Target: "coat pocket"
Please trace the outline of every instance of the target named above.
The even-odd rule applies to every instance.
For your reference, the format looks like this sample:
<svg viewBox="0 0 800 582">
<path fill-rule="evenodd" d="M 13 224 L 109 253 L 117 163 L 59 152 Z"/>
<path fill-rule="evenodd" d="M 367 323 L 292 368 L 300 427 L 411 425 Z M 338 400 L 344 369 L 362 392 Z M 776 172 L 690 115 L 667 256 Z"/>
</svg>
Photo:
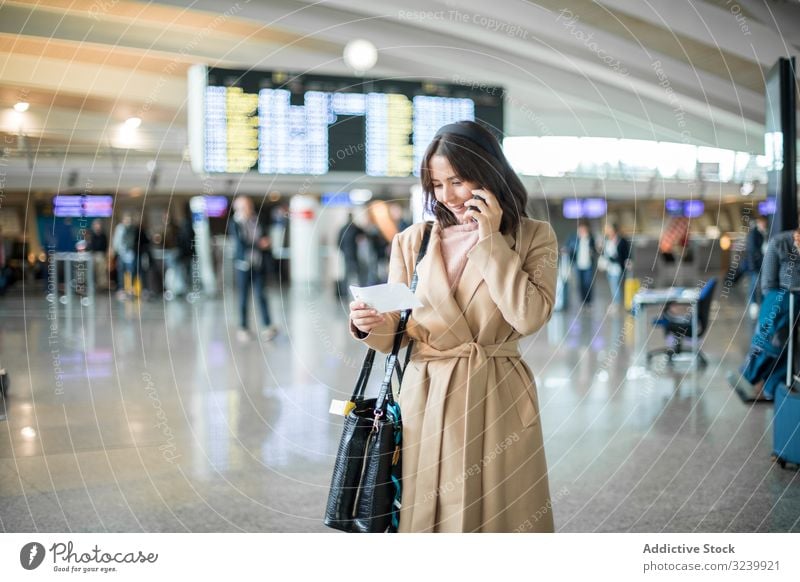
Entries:
<svg viewBox="0 0 800 582">
<path fill-rule="evenodd" d="M 539 423 L 539 408 L 535 385 L 523 366 L 511 360 L 504 360 L 498 368 L 500 375 L 499 384 L 505 387 L 506 394 L 517 413 L 524 429 Z"/>
</svg>

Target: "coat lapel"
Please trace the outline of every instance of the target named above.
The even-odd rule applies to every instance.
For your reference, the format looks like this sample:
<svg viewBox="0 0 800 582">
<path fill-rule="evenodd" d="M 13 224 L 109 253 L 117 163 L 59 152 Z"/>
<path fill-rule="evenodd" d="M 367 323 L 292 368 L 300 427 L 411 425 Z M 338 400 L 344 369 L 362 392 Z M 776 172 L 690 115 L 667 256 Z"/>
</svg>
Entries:
<svg viewBox="0 0 800 582">
<path fill-rule="evenodd" d="M 457 304 L 462 312 L 466 312 L 469 305 L 483 279 L 480 269 L 471 261 L 467 260 L 466 264 L 457 288 L 455 292 L 455 297 Z M 515 244 L 515 237 L 511 234 L 504 234 L 503 238 L 510 248 L 518 251 Z"/>
<path fill-rule="evenodd" d="M 416 317 L 431 333 L 431 341 L 438 343 L 443 340 L 442 345 L 454 345 L 458 343 L 472 341 L 472 333 L 464 317 L 464 313 L 451 292 L 441 251 L 440 227 L 438 223 L 434 223 L 431 233 L 428 250 L 419 266 L 419 291 L 427 298 L 425 308 L 418 310 Z"/>
</svg>

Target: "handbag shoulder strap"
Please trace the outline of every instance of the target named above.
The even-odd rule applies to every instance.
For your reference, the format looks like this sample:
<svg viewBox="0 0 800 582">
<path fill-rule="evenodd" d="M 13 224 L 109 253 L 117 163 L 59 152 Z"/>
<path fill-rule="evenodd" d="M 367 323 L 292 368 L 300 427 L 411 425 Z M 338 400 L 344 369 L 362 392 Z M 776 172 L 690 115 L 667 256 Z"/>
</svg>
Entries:
<svg viewBox="0 0 800 582">
<path fill-rule="evenodd" d="M 416 261 L 410 287 L 413 293 L 416 289 L 418 279 L 417 266 L 426 253 L 432 226 L 432 222 L 426 222 L 425 230 L 419 252 Z M 409 363 L 413 347 L 413 340 L 409 338 L 402 367 L 396 366 L 398 377 L 398 381 L 401 385 L 405 370 Z M 406 320 L 410 317 L 411 310 L 409 308 L 401 317 L 405 314 Z M 395 337 L 395 342 L 399 341 L 398 337 L 402 338 L 402 332 L 399 332 L 399 335 Z M 399 343 L 397 348 L 399 351 Z"/>
<path fill-rule="evenodd" d="M 350 400 L 354 402 L 363 398 L 369 378 L 375 355 L 375 350 L 371 348 L 367 351 L 357 382 Z M 402 338 L 408 319 L 411 309 L 402 312 L 400 316 L 393 344 L 392 354 L 388 357 L 385 370 L 388 372 L 389 381 L 397 359 L 401 341 L 397 338 Z M 426 253 L 433 222 L 426 222 L 423 233 L 422 240 L 415 263 L 415 265 L 410 284 L 410 289 L 415 292 L 418 278 L 417 273 L 417 266 Z M 406 359 L 411 355 L 407 348 Z M 395 362 L 390 366 L 390 362 Z M 409 348 L 412 346 L 409 342 Z"/>
<path fill-rule="evenodd" d="M 384 407 L 386 403 L 392 403 L 394 399 L 391 389 L 391 378 L 396 367 L 403 336 L 412 310 L 408 309 L 401 313 L 394 339 L 392 351 L 386 359 L 384 377 L 376 403 L 376 409 Z M 426 222 L 420 247 L 415 263 L 414 271 L 412 275 L 410 289 L 415 292 L 418 280 L 418 265 L 426 253 L 432 228 L 432 222 Z M 409 339 L 406 352 L 406 357 L 403 367 L 398 370 L 398 377 L 401 383 L 403 374 L 410 357 L 414 341 Z"/>
</svg>

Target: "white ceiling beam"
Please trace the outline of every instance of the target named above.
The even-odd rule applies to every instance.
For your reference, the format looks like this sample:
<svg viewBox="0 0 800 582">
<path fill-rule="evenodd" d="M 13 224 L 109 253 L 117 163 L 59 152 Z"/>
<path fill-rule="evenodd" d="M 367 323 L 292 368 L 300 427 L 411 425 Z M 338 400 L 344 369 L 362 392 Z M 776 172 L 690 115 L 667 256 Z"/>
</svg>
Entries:
<svg viewBox="0 0 800 582">
<path fill-rule="evenodd" d="M 764 66 L 769 66 L 780 57 L 785 57 L 793 52 L 787 45 L 784 39 L 779 38 L 774 29 L 744 15 L 738 2 L 731 2 L 729 9 L 697 0 L 649 0 L 645 2 L 633 2 L 629 0 L 599 0 L 599 3 L 612 10 L 637 17 L 663 29 L 673 32 L 677 36 L 683 36 L 718 48 L 722 51 L 756 62 Z"/>
<path fill-rule="evenodd" d="M 159 26 L 155 23 L 113 18 L 98 21 L 83 13 L 71 13 L 67 8 L 60 11 L 53 9 L 43 10 L 11 3 L 0 4 L 0 33 L 19 35 L 43 39 L 51 39 L 95 46 L 119 47 L 141 51 L 144 56 L 179 57 L 181 61 L 190 60 L 197 62 L 216 62 L 220 55 L 225 55 L 222 64 L 240 63 L 245 64 L 260 60 L 264 55 L 279 53 L 286 50 L 287 44 L 233 34 L 219 28 L 210 27 L 198 29 L 182 26 Z M 298 55 L 318 53 L 300 43 L 292 46 L 293 54 Z"/>
<path fill-rule="evenodd" d="M 107 99 L 156 105 L 175 108 L 180 107 L 185 99 L 185 79 L 168 75 L 137 71 L 76 61 L 68 62 L 58 59 L 28 55 L 14 55 L 7 60 L 4 68 L 0 72 L 0 83 L 49 91 L 56 93 L 63 91 L 67 93 L 92 95 Z"/>
<path fill-rule="evenodd" d="M 653 100 L 672 109 L 675 105 L 674 98 L 658 84 L 650 59 L 640 67 L 649 69 L 649 80 L 619 76 L 597 61 L 594 55 L 584 59 L 544 45 L 549 37 L 576 39 L 564 34 L 563 26 L 554 26 L 557 16 L 534 5 L 495 4 L 491 14 L 500 21 L 521 23 L 540 43 L 495 33 L 458 18 L 427 18 L 402 20 L 403 14 L 428 13 L 443 6 L 417 0 L 364 4 L 349 0 L 332 0 L 325 5 L 326 17 L 316 4 L 291 12 L 290 6 L 298 6 L 298 2 L 271 2 L 269 6 L 249 4 L 247 16 L 273 24 L 277 18 L 282 27 L 298 30 L 344 44 L 348 39 L 358 35 L 360 23 L 365 37 L 373 38 L 381 51 L 380 63 L 397 49 L 390 49 L 391 43 L 410 46 L 391 60 L 405 63 L 406 71 L 421 70 L 429 73 L 440 68 L 450 71 L 469 69 L 474 79 L 510 86 L 509 78 L 522 89 L 517 94 L 525 94 L 524 88 L 546 85 L 551 95 L 584 110 L 607 111 L 609 106 L 598 102 L 600 93 L 615 97 L 608 102 L 622 119 L 632 112 L 636 115 L 642 106 L 639 102 Z M 706 84 L 715 86 L 713 95 L 705 87 L 688 92 L 682 90 L 688 83 L 678 81 L 703 74 L 669 58 L 658 59 L 681 103 L 682 108 L 701 119 L 728 126 L 728 131 L 750 133 L 754 137 L 762 131 L 760 117 L 762 97 L 742 89 L 737 101 L 736 88 L 707 74 L 704 79 Z M 616 43 L 613 53 L 629 55 L 636 47 L 599 31 L 598 43 Z M 433 48 L 425 50 L 421 59 L 416 58 L 414 45 L 428 42 L 451 48 L 444 63 Z M 473 5 L 470 1 L 458 3 L 465 11 Z M 501 60 L 515 65 L 499 70 Z M 725 106 L 720 106 L 715 99 L 724 95 Z M 386 22 L 391 18 L 400 18 L 401 22 Z M 341 7 L 339 12 L 333 11 L 330 6 Z M 213 9 L 209 2 L 204 8 Z"/>
<path fill-rule="evenodd" d="M 786 43 L 794 45 L 795 55 L 800 49 L 800 3 L 770 0 L 736 0 L 747 12 L 757 18 L 761 24 L 779 33 Z"/>
</svg>

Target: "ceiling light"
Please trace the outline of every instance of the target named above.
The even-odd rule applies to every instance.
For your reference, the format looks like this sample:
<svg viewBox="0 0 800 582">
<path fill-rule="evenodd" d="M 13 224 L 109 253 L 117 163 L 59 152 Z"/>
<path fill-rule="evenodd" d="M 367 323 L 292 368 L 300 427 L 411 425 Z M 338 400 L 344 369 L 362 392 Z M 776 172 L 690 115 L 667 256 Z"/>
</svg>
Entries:
<svg viewBox="0 0 800 582">
<path fill-rule="evenodd" d="M 132 117 L 127 119 L 124 123 L 125 123 L 126 127 L 133 129 L 140 127 L 142 121 L 141 118 L 137 117 Z"/>
<path fill-rule="evenodd" d="M 377 49 L 373 43 L 364 39 L 355 39 L 348 42 L 344 48 L 343 57 L 346 64 L 356 72 L 362 73 L 372 68 L 377 63 Z"/>
<path fill-rule="evenodd" d="M 22 102 L 18 102 L 13 106 L 14 110 L 20 113 L 26 112 L 29 108 L 30 104 L 28 102 L 24 102 L 20 101 Z"/>
</svg>

